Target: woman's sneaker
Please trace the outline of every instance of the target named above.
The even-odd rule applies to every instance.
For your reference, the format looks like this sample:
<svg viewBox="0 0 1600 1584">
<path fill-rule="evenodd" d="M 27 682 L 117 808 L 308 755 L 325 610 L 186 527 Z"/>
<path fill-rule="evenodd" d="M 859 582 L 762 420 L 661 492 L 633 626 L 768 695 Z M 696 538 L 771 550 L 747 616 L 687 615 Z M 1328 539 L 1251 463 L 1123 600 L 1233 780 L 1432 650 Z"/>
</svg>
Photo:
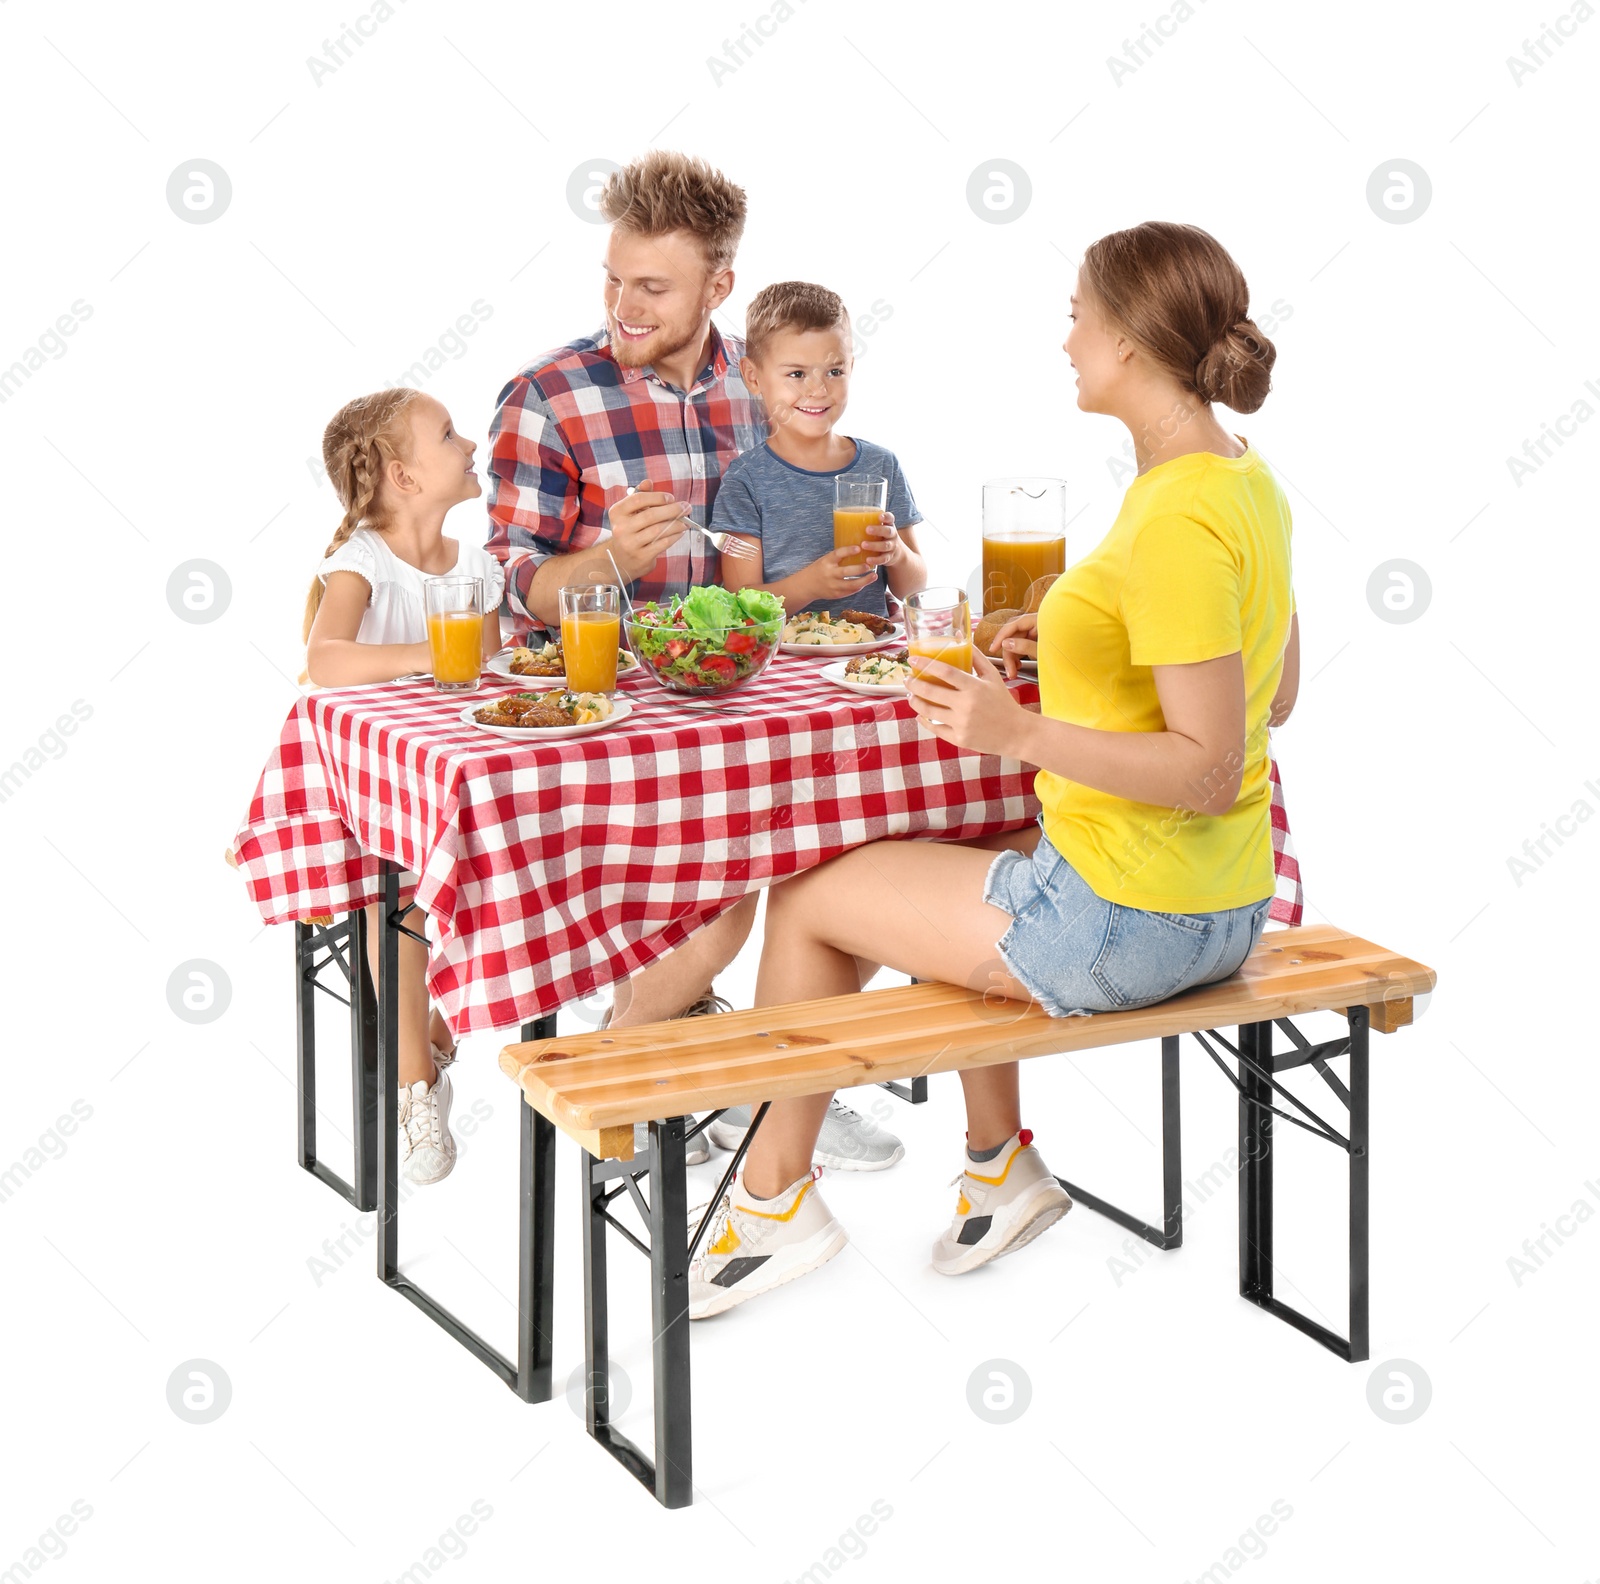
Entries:
<svg viewBox="0 0 1600 1584">
<path fill-rule="evenodd" d="M 457 1149 L 448 1125 L 452 1096 L 450 1079 L 444 1065 L 439 1065 L 434 1082 L 431 1086 L 419 1080 L 399 1092 L 399 1127 L 400 1169 L 407 1180 L 418 1186 L 433 1184 L 447 1176 L 455 1164 Z"/>
<path fill-rule="evenodd" d="M 814 1163 L 834 1170 L 853 1171 L 875 1171 L 890 1168 L 904 1157 L 904 1147 L 900 1140 L 881 1126 L 834 1099 L 824 1119 L 813 1156 Z M 743 1140 L 751 1121 L 751 1107 L 741 1106 L 727 1109 L 707 1130 L 713 1143 L 724 1149 L 735 1150 Z"/>
<path fill-rule="evenodd" d="M 1032 1145 L 1032 1130 L 1023 1129 L 1006 1141 L 997 1154 L 987 1161 L 976 1161 L 967 1153 L 964 1172 L 951 1183 L 962 1186 L 956 1214 L 949 1231 L 936 1242 L 933 1252 L 933 1267 L 942 1274 L 958 1275 L 1023 1246 L 1064 1216 L 1073 1207 L 1069 1196 L 1048 1169 L 1040 1153 Z"/>
<path fill-rule="evenodd" d="M 691 1319 L 707 1318 L 814 1270 L 835 1256 L 849 1242 L 847 1233 L 822 1200 L 815 1186 L 819 1168 L 770 1200 L 757 1199 L 745 1192 L 742 1171 L 719 1203 L 701 1250 L 691 1262 L 689 1273 L 689 1310 Z"/>
</svg>

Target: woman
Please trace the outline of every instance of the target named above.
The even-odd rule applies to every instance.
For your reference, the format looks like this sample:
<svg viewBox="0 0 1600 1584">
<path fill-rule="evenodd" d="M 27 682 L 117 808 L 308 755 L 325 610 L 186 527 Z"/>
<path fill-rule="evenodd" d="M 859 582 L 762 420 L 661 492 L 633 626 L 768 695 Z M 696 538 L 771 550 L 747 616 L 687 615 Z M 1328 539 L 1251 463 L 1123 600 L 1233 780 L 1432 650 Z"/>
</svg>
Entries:
<svg viewBox="0 0 1600 1584">
<path fill-rule="evenodd" d="M 1247 283 L 1228 252 L 1194 226 L 1149 222 L 1094 242 L 1081 264 L 1065 350 L 1076 374 L 1079 408 L 1116 417 L 1131 431 L 1139 471 L 1104 542 L 1052 585 L 1038 612 L 1004 626 L 994 644 L 1013 676 L 1020 656 L 1038 655 L 1041 713 L 1025 711 L 982 655 L 972 676 L 935 664 L 907 690 L 926 728 L 959 748 L 1036 763 L 1041 828 L 969 844 L 882 840 L 851 851 L 772 890 L 755 1001 L 767 1006 L 857 991 L 880 960 L 917 978 L 998 990 L 1060 1017 L 1143 1006 L 1235 973 L 1261 935 L 1274 890 L 1267 728 L 1288 718 L 1298 683 L 1298 631 L 1291 586 L 1290 511 L 1278 483 L 1252 446 L 1223 428 L 1210 404 L 1253 413 L 1266 397 L 1276 351 L 1249 318 Z M 811 1154 L 830 1096 L 774 1102 L 690 1272 L 691 1315 L 704 1318 L 817 1268 L 848 1241 L 815 1188 Z M 936 1270 L 958 1275 L 1023 1245 L 1072 1207 L 1020 1122 L 1018 1063 L 963 1071 L 968 1138 L 955 1220 L 933 1249 Z M 873 907 L 839 909 L 829 899 L 871 895 Z"/>
</svg>

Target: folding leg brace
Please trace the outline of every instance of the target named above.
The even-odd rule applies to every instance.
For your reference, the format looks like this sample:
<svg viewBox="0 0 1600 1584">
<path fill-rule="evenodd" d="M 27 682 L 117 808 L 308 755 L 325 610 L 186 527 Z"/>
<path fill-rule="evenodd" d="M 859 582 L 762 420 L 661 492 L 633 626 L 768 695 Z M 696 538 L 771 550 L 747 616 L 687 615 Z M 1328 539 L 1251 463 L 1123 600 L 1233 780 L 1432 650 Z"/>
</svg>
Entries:
<svg viewBox="0 0 1600 1584">
<path fill-rule="evenodd" d="M 386 1285 L 398 1291 L 526 1401 L 547 1401 L 552 1395 L 555 1160 L 554 1125 L 519 1098 L 520 1130 L 518 1311 L 516 1362 L 508 1359 L 398 1270 L 398 952 L 401 933 L 426 944 L 426 937 L 403 922 L 416 906 L 399 907 L 398 868 L 386 867 L 378 997 L 378 1113 L 383 1125 L 377 1129 L 377 1274 Z M 522 1026 L 523 1041 L 553 1038 L 557 1028 L 553 1013 Z"/>
<path fill-rule="evenodd" d="M 1350 1362 L 1369 1358 L 1369 1011 L 1364 1005 L 1347 1008 L 1348 1035 L 1318 1044 L 1309 1043 L 1288 1018 L 1275 1020 L 1290 1040 L 1291 1049 L 1273 1054 L 1273 1022 L 1240 1027 L 1236 1047 L 1213 1030 L 1193 1035 L 1238 1091 L 1240 1294 Z M 1275 1115 L 1343 1149 L 1349 1157 L 1348 1336 L 1340 1336 L 1277 1297 L 1273 1289 L 1274 1197 L 1272 1119 Z M 1163 1249 L 1176 1249 L 1182 1243 L 1182 1190 L 1178 1059 L 1179 1037 L 1162 1039 L 1163 1181 L 1163 1224 L 1158 1229 L 1061 1178 L 1072 1198 Z M 1277 1074 L 1305 1065 L 1313 1066 L 1348 1112 L 1348 1136 L 1341 1134 L 1278 1082 Z M 1330 1070 L 1329 1060 L 1349 1054 L 1350 1078 L 1348 1087 Z M 1283 1097 L 1300 1115 L 1273 1105 L 1273 1094 Z M 1214 1046 L 1231 1053 L 1238 1069 L 1232 1071 Z"/>
</svg>

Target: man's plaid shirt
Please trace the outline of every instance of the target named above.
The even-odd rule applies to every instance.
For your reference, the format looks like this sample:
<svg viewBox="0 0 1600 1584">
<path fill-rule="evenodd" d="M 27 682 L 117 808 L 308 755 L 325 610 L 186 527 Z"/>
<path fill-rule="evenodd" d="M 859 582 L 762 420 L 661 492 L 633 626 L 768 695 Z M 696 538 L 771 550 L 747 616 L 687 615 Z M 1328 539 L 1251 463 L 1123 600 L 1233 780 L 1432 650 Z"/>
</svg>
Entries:
<svg viewBox="0 0 1600 1584">
<path fill-rule="evenodd" d="M 664 489 L 692 505 L 694 520 L 706 527 L 722 474 L 733 457 L 765 441 L 769 431 L 766 413 L 738 374 L 743 340 L 723 336 L 711 326 L 708 361 L 687 393 L 664 382 L 651 368 L 623 367 L 614 359 L 606 329 L 536 358 L 505 386 L 490 430 L 488 469 L 489 551 L 506 565 L 506 597 L 519 637 L 542 627 L 524 603 L 536 569 L 548 557 L 590 548 L 609 527 L 607 512 L 633 485 Z M 719 557 L 704 536 L 689 531 L 629 588 L 630 599 L 643 602 L 720 580 Z"/>
</svg>

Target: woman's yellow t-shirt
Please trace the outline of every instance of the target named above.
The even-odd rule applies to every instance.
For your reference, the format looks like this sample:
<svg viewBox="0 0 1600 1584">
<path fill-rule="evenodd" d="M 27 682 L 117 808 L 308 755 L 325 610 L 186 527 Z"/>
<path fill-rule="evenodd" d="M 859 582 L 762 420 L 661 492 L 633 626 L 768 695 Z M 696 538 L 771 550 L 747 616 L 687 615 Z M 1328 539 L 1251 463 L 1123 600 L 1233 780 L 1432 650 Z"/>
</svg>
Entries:
<svg viewBox="0 0 1600 1584">
<path fill-rule="evenodd" d="M 1095 550 L 1054 582 L 1039 611 L 1039 679 L 1043 715 L 1103 731 L 1152 732 L 1166 729 L 1151 667 L 1205 661 L 1241 651 L 1246 692 L 1246 758 L 1238 797 L 1226 814 L 1206 815 L 1123 799 L 1042 770 L 1035 779 L 1049 839 L 1091 888 L 1105 900 L 1151 910 L 1190 913 L 1219 911 L 1260 901 L 1275 891 L 1266 718 L 1279 682 L 1292 611 L 1290 510 L 1269 468 L 1248 442 L 1240 458 L 1198 452 L 1160 464 L 1131 484 L 1109 534 Z"/>
</svg>

